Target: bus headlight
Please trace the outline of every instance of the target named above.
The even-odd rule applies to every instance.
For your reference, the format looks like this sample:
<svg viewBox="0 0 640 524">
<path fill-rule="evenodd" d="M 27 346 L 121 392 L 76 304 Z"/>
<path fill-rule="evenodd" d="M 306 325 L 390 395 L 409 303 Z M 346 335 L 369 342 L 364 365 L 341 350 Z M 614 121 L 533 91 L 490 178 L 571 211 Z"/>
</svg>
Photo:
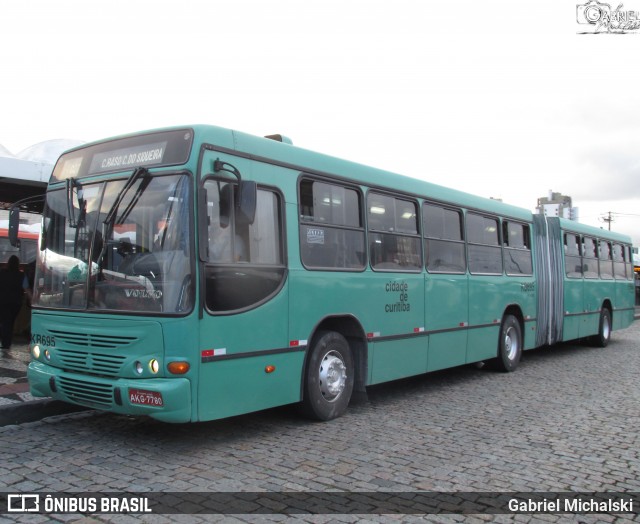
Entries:
<svg viewBox="0 0 640 524">
<path fill-rule="evenodd" d="M 159 362 L 155 359 L 151 359 L 149 363 L 149 367 L 150 371 L 154 374 L 157 374 L 159 370 Z"/>
<path fill-rule="evenodd" d="M 49 350 L 50 349 L 45 349 L 44 352 L 44 356 L 46 360 L 50 360 L 51 358 L 51 354 Z"/>
<path fill-rule="evenodd" d="M 32 349 L 32 353 L 35 359 L 39 359 L 41 354 L 41 350 L 40 346 L 36 344 L 37 345 L 34 345 Z"/>
<path fill-rule="evenodd" d="M 144 369 L 142 364 L 140 361 L 136 361 L 134 364 L 134 368 L 136 373 L 140 375 L 143 373 Z"/>
</svg>

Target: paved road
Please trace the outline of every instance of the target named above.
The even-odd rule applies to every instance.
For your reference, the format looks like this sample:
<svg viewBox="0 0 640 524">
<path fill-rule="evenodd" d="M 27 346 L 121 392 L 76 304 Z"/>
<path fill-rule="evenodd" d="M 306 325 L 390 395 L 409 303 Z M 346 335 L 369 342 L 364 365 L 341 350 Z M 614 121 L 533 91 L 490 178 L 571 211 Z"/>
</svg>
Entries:
<svg viewBox="0 0 640 524">
<path fill-rule="evenodd" d="M 371 388 L 368 402 L 352 406 L 345 417 L 328 423 L 313 423 L 299 418 L 287 407 L 220 421 L 187 425 L 169 425 L 142 418 L 132 418 L 91 411 L 64 415 L 29 423 L 0 427 L 0 492 L 177 491 L 371 491 L 394 492 L 419 491 L 501 492 L 522 491 L 640 492 L 640 321 L 629 329 L 615 333 L 608 349 L 569 345 L 526 352 L 518 372 L 507 374 L 464 367 Z M 633 516 L 518 515 L 517 521 L 631 522 Z M 213 520 L 214 516 L 149 516 L 150 522 Z M 95 515 L 85 522 L 135 522 L 132 516 Z M 307 522 L 322 522 L 335 518 L 348 522 L 359 521 L 359 516 L 308 516 Z M 438 521 L 462 520 L 462 515 L 432 517 Z M 386 521 L 393 517 L 368 514 L 369 521 Z M 476 518 L 506 520 L 514 517 L 484 515 Z M 225 517 L 229 520 L 254 521 L 259 517 Z M 263 520 L 283 520 L 283 515 L 266 515 Z M 32 514 L 24 522 L 39 521 Z"/>
</svg>

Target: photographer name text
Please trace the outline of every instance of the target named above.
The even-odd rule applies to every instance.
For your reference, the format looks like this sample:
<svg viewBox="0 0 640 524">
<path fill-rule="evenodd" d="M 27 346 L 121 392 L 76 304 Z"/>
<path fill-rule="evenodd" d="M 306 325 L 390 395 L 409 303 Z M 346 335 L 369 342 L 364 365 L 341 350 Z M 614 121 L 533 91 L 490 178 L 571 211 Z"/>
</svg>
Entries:
<svg viewBox="0 0 640 524">
<path fill-rule="evenodd" d="M 591 498 L 584 499 L 580 498 L 564 498 L 536 500 L 531 499 L 523 500 L 513 498 L 508 501 L 508 509 L 513 512 L 530 513 L 634 513 L 633 507 L 634 503 L 633 499 L 622 499 L 624 498 L 600 500 Z"/>
</svg>

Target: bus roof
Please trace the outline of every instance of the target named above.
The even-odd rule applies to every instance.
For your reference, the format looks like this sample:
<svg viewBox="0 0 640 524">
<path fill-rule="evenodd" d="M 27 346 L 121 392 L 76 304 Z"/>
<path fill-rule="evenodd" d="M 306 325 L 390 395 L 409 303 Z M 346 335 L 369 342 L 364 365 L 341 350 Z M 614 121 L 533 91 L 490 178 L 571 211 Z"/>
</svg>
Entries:
<svg viewBox="0 0 640 524">
<path fill-rule="evenodd" d="M 630 244 L 631 240 L 629 236 L 615 232 L 587 225 L 574 221 L 562 218 L 559 218 L 561 228 L 566 231 L 570 231 L 583 234 L 590 235 L 609 240 Z"/>
<path fill-rule="evenodd" d="M 481 197 L 423 180 L 383 170 L 298 147 L 288 143 L 213 126 L 201 125 L 193 127 L 200 141 L 217 145 L 258 160 L 268 160 L 313 174 L 323 174 L 340 177 L 371 187 L 378 187 L 401 192 L 461 207 L 499 214 L 531 222 L 532 211 L 498 201 Z"/>
<path fill-rule="evenodd" d="M 200 124 L 150 130 L 115 137 L 86 144 L 67 153 L 76 151 L 109 141 L 149 134 L 189 129 L 194 130 L 194 143 L 203 143 L 210 144 L 216 148 L 243 157 L 280 165 L 299 171 L 315 174 L 333 176 L 371 187 L 390 190 L 468 209 L 505 216 L 527 222 L 532 222 L 532 211 L 527 209 L 450 188 L 428 181 L 368 166 L 295 146 L 287 139 L 280 141 L 212 125 Z M 631 243 L 631 237 L 560 218 L 562 228 L 564 229 L 627 243 Z M 190 162 L 196 161 L 192 156 Z"/>
</svg>

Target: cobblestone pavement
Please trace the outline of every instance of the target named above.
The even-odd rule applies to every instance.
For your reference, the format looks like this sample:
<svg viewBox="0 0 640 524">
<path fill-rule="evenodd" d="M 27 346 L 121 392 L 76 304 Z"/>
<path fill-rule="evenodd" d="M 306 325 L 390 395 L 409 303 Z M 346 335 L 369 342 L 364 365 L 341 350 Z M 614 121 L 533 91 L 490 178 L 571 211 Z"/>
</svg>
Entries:
<svg viewBox="0 0 640 524">
<path fill-rule="evenodd" d="M 506 374 L 464 367 L 370 388 L 368 401 L 351 406 L 346 416 L 328 423 L 313 423 L 297 417 L 292 408 L 281 408 L 220 421 L 172 426 L 144 418 L 133 418 L 89 411 L 0 428 L 0 492 L 157 491 L 165 492 L 274 491 L 357 491 L 408 492 L 412 491 L 495 492 L 527 491 L 640 492 L 640 353 L 639 349 L 640 321 L 626 330 L 616 332 L 606 350 L 572 344 L 526 352 L 518 372 Z M 146 522 L 243 522 L 296 520 L 308 522 L 417 521 L 421 516 L 383 515 L 299 515 L 292 517 L 277 515 L 149 515 L 141 519 Z M 632 515 L 447 515 L 423 517 L 428 521 L 607 522 L 632 522 Z M 131 515 L 95 515 L 81 518 L 80 522 L 137 522 L 142 518 Z M 52 516 L 3 516 L 0 521 L 49 522 Z M 58 515 L 59 521 L 79 521 L 78 516 Z"/>
</svg>

